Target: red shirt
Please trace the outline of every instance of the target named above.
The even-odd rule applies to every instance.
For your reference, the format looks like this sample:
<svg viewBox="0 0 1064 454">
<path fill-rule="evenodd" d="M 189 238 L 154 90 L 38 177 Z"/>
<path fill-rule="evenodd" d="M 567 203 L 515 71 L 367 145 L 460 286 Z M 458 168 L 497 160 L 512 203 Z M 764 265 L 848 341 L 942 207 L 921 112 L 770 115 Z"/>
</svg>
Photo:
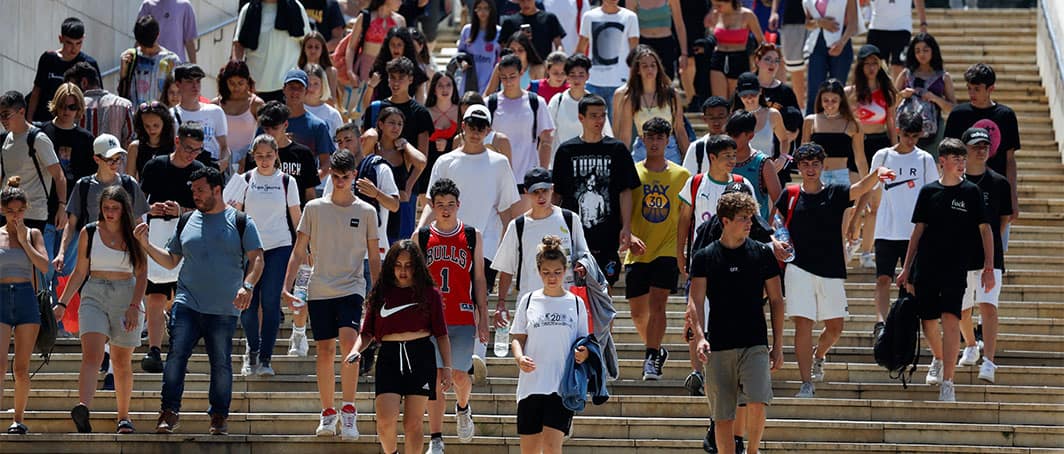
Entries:
<svg viewBox="0 0 1064 454">
<path fill-rule="evenodd" d="M 548 79 L 546 78 L 532 82 L 529 86 L 538 85 L 536 93 L 542 97 L 548 104 L 553 97 L 569 88 L 568 82 L 564 82 L 560 87 L 553 87 L 548 83 Z"/>
<path fill-rule="evenodd" d="M 437 288 L 442 295 L 446 325 L 474 325 L 475 304 L 472 297 L 473 287 L 473 251 L 466 236 L 465 225 L 460 223 L 454 231 L 449 233 L 440 232 L 432 225 L 429 229 L 430 233 L 425 250 L 426 261 L 430 274 L 437 285 Z"/>
<path fill-rule="evenodd" d="M 414 299 L 414 289 L 410 288 L 392 288 L 384 291 L 384 303 L 379 310 L 375 311 L 371 309 L 367 311 L 362 327 L 362 332 L 378 340 L 387 335 L 404 332 L 414 332 L 424 330 L 428 330 L 433 337 L 440 337 L 446 335 L 447 330 L 443 314 L 443 307 L 440 295 L 435 289 L 428 289 L 421 298 Z M 427 303 L 429 309 L 423 310 L 420 306 L 423 301 Z"/>
</svg>

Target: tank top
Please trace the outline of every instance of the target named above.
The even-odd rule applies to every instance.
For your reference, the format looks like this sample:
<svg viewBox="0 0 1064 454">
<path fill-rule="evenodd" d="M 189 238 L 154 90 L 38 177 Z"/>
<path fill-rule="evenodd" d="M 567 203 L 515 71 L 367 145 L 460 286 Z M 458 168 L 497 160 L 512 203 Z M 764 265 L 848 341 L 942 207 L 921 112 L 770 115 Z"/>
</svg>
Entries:
<svg viewBox="0 0 1064 454">
<path fill-rule="evenodd" d="M 672 26 L 672 12 L 668 0 L 665 0 L 662 6 L 651 8 L 637 8 L 638 23 L 641 30 L 652 28 L 667 28 Z"/>
<path fill-rule="evenodd" d="M 851 170 L 856 172 L 856 165 L 854 161 L 854 154 L 852 141 L 852 137 L 844 132 L 833 132 L 829 133 L 823 132 L 813 132 L 810 137 L 810 141 L 819 145 L 824 148 L 827 157 L 832 158 L 847 158 L 847 167 Z"/>
<path fill-rule="evenodd" d="M 750 32 L 747 28 L 735 29 L 728 29 L 721 27 L 714 28 L 714 37 L 716 38 L 718 45 L 745 45 L 747 41 Z"/>
<path fill-rule="evenodd" d="M 359 44 L 361 48 L 365 48 L 366 44 L 370 43 L 383 45 L 385 39 L 389 30 L 397 25 L 397 23 L 390 14 L 388 17 L 376 17 L 371 19 L 368 27 L 365 32 L 365 41 Z M 367 81 L 370 75 L 369 73 L 376 58 L 376 54 L 370 55 L 364 52 L 359 52 L 356 71 L 361 81 Z M 381 50 L 387 51 L 386 48 Z"/>
<path fill-rule="evenodd" d="M 472 297 L 473 286 L 472 279 L 474 261 L 463 223 L 459 223 L 455 230 L 450 232 L 441 232 L 433 225 L 429 227 L 430 233 L 425 249 L 426 265 L 442 296 L 444 308 L 444 315 L 447 325 L 474 325 L 474 305 Z"/>
<path fill-rule="evenodd" d="M 133 273 L 133 266 L 129 259 L 129 254 L 127 251 L 117 250 L 107 246 L 102 239 L 100 230 L 97 228 L 91 240 L 93 244 L 90 257 L 90 271 L 117 272 L 124 272 Z"/>
<path fill-rule="evenodd" d="M 887 118 L 887 103 L 882 89 L 877 89 L 871 93 L 871 103 L 867 104 L 858 102 L 855 115 L 862 124 L 871 125 L 882 125 L 886 123 Z"/>
<path fill-rule="evenodd" d="M 767 155 L 755 149 L 751 151 L 751 155 L 745 162 L 735 164 L 733 172 L 746 178 L 755 188 L 755 198 L 759 204 L 760 215 L 767 220 L 770 206 L 767 189 L 762 178 L 762 169 L 768 159 Z"/>
<path fill-rule="evenodd" d="M 405 161 L 397 165 L 393 165 L 385 159 L 384 161 L 391 169 L 396 187 L 401 190 L 405 189 L 407 181 L 411 171 L 406 166 Z M 388 222 L 386 228 L 388 238 L 398 238 L 399 234 L 402 214 L 401 210 L 394 216 L 389 216 Z"/>
<path fill-rule="evenodd" d="M 0 248 L 0 278 L 23 278 L 28 280 L 32 278 L 32 265 L 27 255 L 23 249 L 19 248 Z"/>
<path fill-rule="evenodd" d="M 774 134 L 771 122 L 767 119 L 760 130 L 756 130 L 748 145 L 755 150 L 772 153 L 774 149 Z"/>
<path fill-rule="evenodd" d="M 142 170 L 147 162 L 156 156 L 169 154 L 170 150 L 166 150 L 161 147 L 154 147 L 146 143 L 146 141 L 141 141 L 138 145 L 138 151 L 136 161 L 136 167 L 138 170 L 138 174 Z"/>
<path fill-rule="evenodd" d="M 258 127 L 257 121 L 249 108 L 239 115 L 230 115 L 226 114 L 227 126 L 228 130 L 227 141 L 229 147 L 232 153 L 232 158 L 233 162 L 241 162 L 248 153 Z"/>
<path fill-rule="evenodd" d="M 672 123 L 672 110 L 670 106 L 664 105 L 665 106 L 645 107 L 647 106 L 642 107 L 633 114 L 633 122 L 637 131 L 641 137 L 642 133 L 642 128 L 643 124 L 653 118 L 658 117 L 662 118 L 669 122 L 670 126 Z"/>
</svg>

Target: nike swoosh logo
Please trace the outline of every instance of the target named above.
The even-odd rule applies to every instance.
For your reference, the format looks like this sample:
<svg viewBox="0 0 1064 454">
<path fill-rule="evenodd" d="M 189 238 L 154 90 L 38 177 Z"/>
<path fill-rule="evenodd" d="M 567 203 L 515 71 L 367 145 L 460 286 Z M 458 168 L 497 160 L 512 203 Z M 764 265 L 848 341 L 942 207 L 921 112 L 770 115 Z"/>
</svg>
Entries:
<svg viewBox="0 0 1064 454">
<path fill-rule="evenodd" d="M 916 181 L 916 179 L 908 179 L 910 180 L 898 181 L 900 182 L 886 183 L 885 182 L 884 187 L 887 191 L 895 187 L 900 185 L 910 183 L 908 182 Z"/>
<path fill-rule="evenodd" d="M 386 318 L 406 308 L 416 305 L 418 303 L 407 303 L 409 304 L 401 305 L 396 307 L 390 308 L 386 308 L 382 307 L 380 313 L 381 318 Z"/>
</svg>

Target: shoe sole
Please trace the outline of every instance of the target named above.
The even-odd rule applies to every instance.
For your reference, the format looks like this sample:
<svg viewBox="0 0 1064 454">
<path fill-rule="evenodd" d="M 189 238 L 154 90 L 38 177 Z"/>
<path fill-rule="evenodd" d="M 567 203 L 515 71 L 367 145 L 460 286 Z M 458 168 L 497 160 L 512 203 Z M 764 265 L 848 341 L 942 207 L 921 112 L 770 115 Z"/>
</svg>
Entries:
<svg viewBox="0 0 1064 454">
<path fill-rule="evenodd" d="M 360 435 L 356 435 L 352 436 L 350 435 L 343 435 L 342 434 L 341 439 L 345 441 L 357 441 L 360 437 Z"/>
<path fill-rule="evenodd" d="M 474 379 L 474 384 L 481 384 L 485 382 L 487 375 L 487 368 L 482 358 L 481 361 L 473 361 Z"/>
<path fill-rule="evenodd" d="M 995 384 L 995 380 L 994 379 L 982 376 L 979 376 L 978 379 L 985 382 L 989 384 Z"/>
<path fill-rule="evenodd" d="M 228 433 L 227 429 L 220 429 L 211 427 L 209 431 L 210 435 L 228 435 Z"/>
<path fill-rule="evenodd" d="M 177 426 L 167 428 L 165 427 L 157 427 L 156 432 L 158 434 L 173 434 L 177 427 Z"/>
<path fill-rule="evenodd" d="M 83 405 L 78 405 L 71 410 L 71 417 L 79 433 L 92 433 L 92 429 L 90 419 L 90 414 L 88 408 Z"/>
<path fill-rule="evenodd" d="M 644 374 L 642 378 L 645 381 L 656 381 L 661 379 L 663 375 L 649 374 Z"/>
<path fill-rule="evenodd" d="M 316 431 L 316 436 L 321 437 L 333 437 L 337 435 L 335 429 L 331 430 L 332 431 L 325 429 L 321 429 Z"/>
</svg>

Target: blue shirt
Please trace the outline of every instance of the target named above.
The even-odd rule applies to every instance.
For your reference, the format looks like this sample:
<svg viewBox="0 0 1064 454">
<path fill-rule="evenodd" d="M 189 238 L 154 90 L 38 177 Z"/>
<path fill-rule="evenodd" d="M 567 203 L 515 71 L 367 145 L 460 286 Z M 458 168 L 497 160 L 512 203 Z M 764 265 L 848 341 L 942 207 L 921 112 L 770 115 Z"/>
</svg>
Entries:
<svg viewBox="0 0 1064 454">
<path fill-rule="evenodd" d="M 316 155 L 326 154 L 330 155 L 337 150 L 327 123 L 323 120 L 309 112 L 299 117 L 290 117 L 288 120 L 288 127 L 287 131 L 293 135 L 293 141 L 301 144 L 307 147 Z"/>
<path fill-rule="evenodd" d="M 233 300 L 243 283 L 245 258 L 244 252 L 262 248 L 256 227 L 252 219 L 248 218 L 243 239 L 243 252 L 240 246 L 239 234 L 236 228 L 236 209 L 227 206 L 224 212 L 215 214 L 205 214 L 197 210 L 193 213 L 184 227 L 179 238 L 171 237 L 167 245 L 169 253 L 183 256 L 183 262 L 178 278 L 174 304 L 184 304 L 188 308 L 202 314 L 239 316 L 240 311 L 233 306 Z"/>
</svg>

